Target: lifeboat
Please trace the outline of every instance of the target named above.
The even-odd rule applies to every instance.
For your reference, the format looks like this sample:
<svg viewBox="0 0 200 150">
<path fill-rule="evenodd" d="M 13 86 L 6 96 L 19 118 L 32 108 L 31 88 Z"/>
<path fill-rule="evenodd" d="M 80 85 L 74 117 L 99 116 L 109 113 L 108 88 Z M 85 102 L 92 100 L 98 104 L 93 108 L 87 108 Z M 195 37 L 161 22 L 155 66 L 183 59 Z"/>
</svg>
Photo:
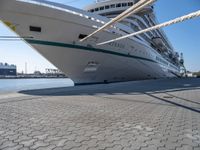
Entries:
<svg viewBox="0 0 200 150">
<path fill-rule="evenodd" d="M 163 52 L 166 52 L 167 50 L 166 46 L 162 39 L 159 37 L 155 37 L 151 39 L 153 40 L 152 41 L 156 47 L 159 47 L 157 48 Z"/>
</svg>

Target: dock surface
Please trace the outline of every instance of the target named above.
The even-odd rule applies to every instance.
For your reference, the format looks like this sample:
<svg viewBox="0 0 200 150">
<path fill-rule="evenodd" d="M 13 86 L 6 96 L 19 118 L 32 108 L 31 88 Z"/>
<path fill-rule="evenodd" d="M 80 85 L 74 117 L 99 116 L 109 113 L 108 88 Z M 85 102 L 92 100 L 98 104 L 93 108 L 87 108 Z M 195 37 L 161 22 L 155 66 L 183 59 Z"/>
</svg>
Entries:
<svg viewBox="0 0 200 150">
<path fill-rule="evenodd" d="M 0 150 L 93 150 L 200 150 L 200 79 L 169 79 L 161 80 L 139 81 L 123 83 L 108 84 L 84 86 L 26 91 L 22 91 L 14 93 L 0 94 Z"/>
</svg>

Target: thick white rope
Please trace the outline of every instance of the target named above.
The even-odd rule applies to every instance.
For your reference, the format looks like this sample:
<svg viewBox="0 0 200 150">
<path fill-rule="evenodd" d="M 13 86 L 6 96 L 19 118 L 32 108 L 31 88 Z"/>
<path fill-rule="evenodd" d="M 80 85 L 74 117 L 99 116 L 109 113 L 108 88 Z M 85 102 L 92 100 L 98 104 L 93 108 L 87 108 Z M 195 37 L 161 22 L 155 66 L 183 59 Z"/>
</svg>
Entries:
<svg viewBox="0 0 200 150">
<path fill-rule="evenodd" d="M 97 44 L 98 45 L 102 45 L 117 41 L 127 38 L 141 34 L 147 32 L 158 29 L 172 25 L 178 23 L 191 19 L 198 17 L 200 17 L 200 10 L 197 11 L 189 14 L 175 19 L 161 24 L 145 29 L 134 33 L 123 36 L 115 39 L 104 42 Z"/>
<path fill-rule="evenodd" d="M 80 42 L 83 42 L 84 41 L 95 34 L 109 27 L 113 24 L 120 21 L 125 18 L 131 15 L 132 14 L 139 12 L 141 10 L 148 5 L 149 5 L 156 1 L 157 0 L 142 0 L 140 1 L 125 11 L 113 19 L 111 20 L 107 23 L 92 33 L 86 37 L 80 40 Z"/>
</svg>

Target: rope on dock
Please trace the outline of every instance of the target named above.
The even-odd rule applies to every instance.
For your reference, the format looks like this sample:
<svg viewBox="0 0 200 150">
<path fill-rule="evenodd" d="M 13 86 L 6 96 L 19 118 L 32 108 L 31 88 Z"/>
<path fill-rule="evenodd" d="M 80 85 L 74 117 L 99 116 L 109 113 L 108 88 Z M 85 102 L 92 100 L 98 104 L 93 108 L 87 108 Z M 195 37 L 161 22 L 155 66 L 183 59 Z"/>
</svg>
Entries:
<svg viewBox="0 0 200 150">
<path fill-rule="evenodd" d="M 187 20 L 194 19 L 192 18 L 200 17 L 200 10 L 197 11 L 184 16 L 177 18 L 161 24 L 159 24 L 155 26 L 153 26 L 143 30 L 130 34 L 124 36 L 111 40 L 97 44 L 98 45 L 102 45 L 117 41 L 127 38 L 141 34 L 147 32 L 158 29 L 172 25 L 178 23 L 183 22 Z"/>
<path fill-rule="evenodd" d="M 79 41 L 82 42 L 84 41 L 95 34 L 107 28 L 111 27 L 111 25 L 122 20 L 123 19 L 131 15 L 132 14 L 136 13 L 143 9 L 145 7 L 155 2 L 157 0 L 143 0 L 139 1 L 139 2 L 135 4 L 131 7 L 119 15 L 113 19 L 111 20 L 107 23 L 92 33 Z"/>
</svg>

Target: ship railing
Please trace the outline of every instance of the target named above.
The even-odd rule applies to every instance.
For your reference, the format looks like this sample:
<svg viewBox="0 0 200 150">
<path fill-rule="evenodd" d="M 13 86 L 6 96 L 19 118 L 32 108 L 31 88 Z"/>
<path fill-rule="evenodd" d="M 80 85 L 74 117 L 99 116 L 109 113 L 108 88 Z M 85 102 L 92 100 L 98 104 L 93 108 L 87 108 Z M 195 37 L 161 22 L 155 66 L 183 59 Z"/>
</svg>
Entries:
<svg viewBox="0 0 200 150">
<path fill-rule="evenodd" d="M 81 13 L 80 10 L 74 10 L 76 9 L 69 6 L 64 5 L 57 3 L 47 1 L 41 0 L 17 0 L 17 1 L 29 3 L 41 6 L 43 6 L 51 8 L 62 11 L 73 14 L 74 15 L 75 15 L 89 19 L 90 19 L 99 23 L 104 24 L 106 24 L 104 23 L 106 22 L 101 19 L 97 19 L 93 17 L 90 16 L 92 15 L 87 15 L 88 12 L 85 11 Z"/>
<path fill-rule="evenodd" d="M 110 19 L 107 18 L 102 16 L 98 16 L 98 19 L 97 16 L 94 14 L 90 13 L 86 11 L 80 10 L 72 7 L 57 3 L 53 2 L 51 2 L 44 0 L 16 0 L 16 1 L 28 3 L 37 5 L 51 8 L 62 11 L 75 15 L 86 18 L 87 19 L 89 19 L 95 22 L 102 24 L 104 24 L 110 20 Z M 124 25 L 120 24 L 116 24 L 112 29 L 112 30 L 119 31 L 119 29 L 124 29 L 125 31 L 126 27 Z M 98 26 L 94 25 L 93 27 L 95 28 L 99 28 Z"/>
<path fill-rule="evenodd" d="M 102 16 L 98 16 L 98 19 L 96 15 L 86 11 L 77 9 L 69 6 L 53 2 L 51 2 L 44 0 L 16 0 L 16 1 L 28 3 L 37 5 L 51 8 L 62 11 L 85 18 L 93 21 L 104 25 L 107 22 L 111 20 L 107 18 Z M 122 24 L 118 24 L 118 23 L 112 28 L 107 31 L 109 32 L 113 32 L 117 34 L 124 35 L 124 34 L 120 32 L 123 30 L 127 30 L 127 26 L 126 26 Z M 143 44 L 149 47 L 145 42 L 138 40 L 136 39 L 138 38 L 134 38 L 134 39 Z M 93 25 L 93 28 L 100 28 L 101 25 L 97 26 L 98 25 Z"/>
</svg>

